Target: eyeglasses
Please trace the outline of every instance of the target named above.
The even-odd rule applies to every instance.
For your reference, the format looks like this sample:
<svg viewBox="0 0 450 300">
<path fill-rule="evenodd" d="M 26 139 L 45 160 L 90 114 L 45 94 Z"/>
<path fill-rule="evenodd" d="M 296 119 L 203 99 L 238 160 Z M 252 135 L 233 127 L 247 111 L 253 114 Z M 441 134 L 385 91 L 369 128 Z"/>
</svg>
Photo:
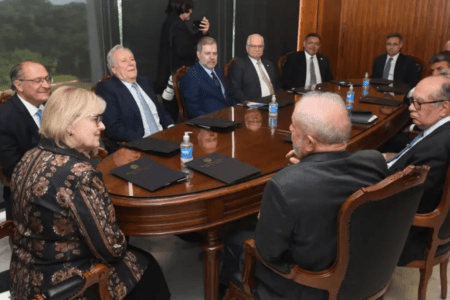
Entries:
<svg viewBox="0 0 450 300">
<path fill-rule="evenodd" d="M 20 81 L 26 81 L 33 82 L 37 84 L 43 84 L 44 82 L 44 81 L 48 83 L 53 83 L 54 78 L 52 77 L 47 77 L 43 78 L 29 79 L 17 79 Z"/>
<path fill-rule="evenodd" d="M 409 99 L 408 97 L 409 103 L 409 104 L 413 104 L 415 109 L 418 110 L 422 109 L 421 108 L 421 105 L 429 104 L 434 103 L 438 103 L 448 101 L 450 101 L 450 100 L 439 100 L 427 102 L 420 102 L 416 100 L 412 97 L 410 97 Z"/>
<path fill-rule="evenodd" d="M 88 115 L 87 118 L 91 117 L 94 118 L 95 118 L 95 120 L 98 126 L 99 126 L 103 119 L 103 114 L 90 114 L 92 115 Z"/>
<path fill-rule="evenodd" d="M 263 49 L 264 47 L 264 45 L 253 45 L 249 44 L 248 47 L 260 49 Z"/>
</svg>

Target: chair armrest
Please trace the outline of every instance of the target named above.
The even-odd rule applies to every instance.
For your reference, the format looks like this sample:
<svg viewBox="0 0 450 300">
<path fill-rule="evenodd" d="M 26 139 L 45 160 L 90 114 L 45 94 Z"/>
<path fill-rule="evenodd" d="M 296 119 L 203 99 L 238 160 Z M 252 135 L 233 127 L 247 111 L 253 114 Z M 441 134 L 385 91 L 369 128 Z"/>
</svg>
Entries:
<svg viewBox="0 0 450 300">
<path fill-rule="evenodd" d="M 432 212 L 424 214 L 416 214 L 414 217 L 412 225 L 414 226 L 423 227 L 433 228 L 435 227 L 436 217 L 440 216 L 441 212 L 437 209 Z"/>
<path fill-rule="evenodd" d="M 75 295 L 84 287 L 85 283 L 85 277 L 78 275 L 76 275 L 59 283 L 54 285 L 43 292 L 44 299 L 59 300 L 63 300 L 71 298 Z"/>
</svg>

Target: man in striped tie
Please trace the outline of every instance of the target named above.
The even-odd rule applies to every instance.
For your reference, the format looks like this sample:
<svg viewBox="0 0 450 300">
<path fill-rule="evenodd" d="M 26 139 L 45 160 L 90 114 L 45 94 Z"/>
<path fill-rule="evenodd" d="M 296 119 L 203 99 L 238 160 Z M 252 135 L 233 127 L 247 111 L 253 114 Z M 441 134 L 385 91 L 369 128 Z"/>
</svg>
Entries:
<svg viewBox="0 0 450 300">
<path fill-rule="evenodd" d="M 407 84 L 412 87 L 415 86 L 420 79 L 420 74 L 413 58 L 409 56 L 399 53 L 403 45 L 403 39 L 401 34 L 397 33 L 390 33 L 386 39 L 386 53 L 379 56 L 374 59 L 372 69 L 372 78 L 381 78 Z"/>
<path fill-rule="evenodd" d="M 105 133 L 107 140 L 105 140 L 105 146 L 109 153 L 116 151 L 119 147 L 120 142 L 126 142 L 149 136 L 166 128 L 174 124 L 174 122 L 168 113 L 163 110 L 156 97 L 149 79 L 138 75 L 137 65 L 132 51 L 120 45 L 116 45 L 109 52 L 107 56 L 108 67 L 114 76 L 109 79 L 99 83 L 96 89 L 96 93 L 106 101 L 107 105 L 104 115 L 103 122 L 106 128 Z"/>
<path fill-rule="evenodd" d="M 50 84 L 53 80 L 44 66 L 39 63 L 31 61 L 24 61 L 15 66 L 10 72 L 11 84 L 11 89 L 16 93 L 0 107 L 0 172 L 2 172 L 4 188 L 3 195 L 6 205 L 7 219 L 11 219 L 10 194 L 8 182 L 15 166 L 25 153 L 36 146 L 39 140 L 39 131 L 41 120 L 42 110 L 51 93 L 51 86 Z"/>
<path fill-rule="evenodd" d="M 238 102 L 242 102 L 262 97 L 268 96 L 277 92 L 281 91 L 278 80 L 278 74 L 277 70 L 272 62 L 266 59 L 262 58 L 264 51 L 264 38 L 258 34 L 253 34 L 248 37 L 246 47 L 248 56 L 238 59 L 230 66 L 229 75 L 229 81 L 228 81 L 234 97 Z"/>
<path fill-rule="evenodd" d="M 406 148 L 387 161 L 390 175 L 402 170 L 409 165 L 426 165 L 430 166 L 430 171 L 425 185 L 425 189 L 418 209 L 418 213 L 428 213 L 433 211 L 438 205 L 441 199 L 445 181 L 446 171 L 450 163 L 450 78 L 444 75 L 436 75 L 424 79 L 418 83 L 410 99 L 410 104 L 409 108 L 411 119 L 421 130 L 417 138 L 412 141 Z M 425 252 L 425 246 L 428 236 L 428 229 L 424 228 L 418 228 L 413 226 L 398 265 L 403 266 L 414 260 L 419 259 L 423 260 Z M 450 249 L 450 243 L 443 246 Z"/>
</svg>

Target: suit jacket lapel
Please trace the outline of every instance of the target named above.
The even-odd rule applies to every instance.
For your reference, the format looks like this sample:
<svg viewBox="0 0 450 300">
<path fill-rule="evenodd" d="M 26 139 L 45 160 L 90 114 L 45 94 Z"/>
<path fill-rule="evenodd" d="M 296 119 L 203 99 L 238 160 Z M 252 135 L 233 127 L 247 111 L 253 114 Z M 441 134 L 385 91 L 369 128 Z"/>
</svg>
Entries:
<svg viewBox="0 0 450 300">
<path fill-rule="evenodd" d="M 29 129 L 33 139 L 36 139 L 36 144 L 39 139 L 39 129 L 34 120 L 27 109 L 26 108 L 16 94 L 8 101 L 11 101 L 19 115 L 20 115 L 21 119 L 24 123 L 25 127 Z"/>
<path fill-rule="evenodd" d="M 124 97 L 126 102 L 136 115 L 140 118 L 141 118 L 140 110 L 139 109 L 133 96 L 126 86 L 121 82 L 121 80 L 114 76 L 113 77 L 112 77 L 115 83 L 120 93 Z"/>
</svg>

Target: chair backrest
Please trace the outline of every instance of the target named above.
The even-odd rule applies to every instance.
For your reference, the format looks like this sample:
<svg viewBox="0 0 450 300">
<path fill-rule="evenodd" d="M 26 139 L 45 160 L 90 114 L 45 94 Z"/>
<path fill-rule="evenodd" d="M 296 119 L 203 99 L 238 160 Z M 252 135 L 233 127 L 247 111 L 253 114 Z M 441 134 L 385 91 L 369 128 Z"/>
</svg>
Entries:
<svg viewBox="0 0 450 300">
<path fill-rule="evenodd" d="M 406 55 L 411 57 L 415 62 L 416 71 L 418 75 L 419 78 L 423 77 L 421 76 L 423 71 L 424 62 L 420 59 L 408 53 L 404 55 Z"/>
<path fill-rule="evenodd" d="M 0 96 L 0 105 L 1 105 L 7 101 L 8 99 L 12 97 L 12 94 L 6 93 L 1 93 Z"/>
<path fill-rule="evenodd" d="M 295 52 L 296 51 L 291 51 L 284 55 L 279 58 L 278 63 L 278 67 L 280 78 L 282 78 L 283 67 L 289 55 Z"/>
<path fill-rule="evenodd" d="M 97 89 L 98 83 L 99 83 L 106 80 L 111 78 L 113 76 L 109 75 L 105 75 L 102 79 L 98 81 L 96 85 L 91 88 L 91 91 L 95 93 L 96 91 L 96 87 Z"/>
<path fill-rule="evenodd" d="M 180 88 L 180 84 L 182 79 L 188 70 L 190 68 L 186 66 L 182 66 L 177 70 L 173 76 L 173 85 L 179 111 L 179 115 L 182 122 L 189 118 L 185 99 L 182 92 Z"/>
<path fill-rule="evenodd" d="M 430 168 L 426 166 L 422 167 L 409 166 L 403 171 L 395 174 L 375 185 L 361 189 L 348 198 L 341 208 L 338 221 L 338 258 L 335 265 L 336 271 L 341 273 L 342 281 L 339 288 L 338 299 L 355 300 L 365 299 L 386 288 L 392 275 L 402 251 L 421 198 L 423 193 L 423 186 Z"/>
<path fill-rule="evenodd" d="M 224 70 L 225 80 L 226 78 L 226 82 L 228 85 L 229 73 L 229 69 L 234 62 L 239 58 L 237 57 L 235 57 L 229 61 L 225 66 Z"/>
<path fill-rule="evenodd" d="M 12 240 L 14 233 L 14 231 L 15 227 L 13 221 L 9 220 L 8 220 L 6 221 L 5 221 L 0 224 L 0 239 L 5 238 L 3 237 L 9 236 Z"/>
</svg>

